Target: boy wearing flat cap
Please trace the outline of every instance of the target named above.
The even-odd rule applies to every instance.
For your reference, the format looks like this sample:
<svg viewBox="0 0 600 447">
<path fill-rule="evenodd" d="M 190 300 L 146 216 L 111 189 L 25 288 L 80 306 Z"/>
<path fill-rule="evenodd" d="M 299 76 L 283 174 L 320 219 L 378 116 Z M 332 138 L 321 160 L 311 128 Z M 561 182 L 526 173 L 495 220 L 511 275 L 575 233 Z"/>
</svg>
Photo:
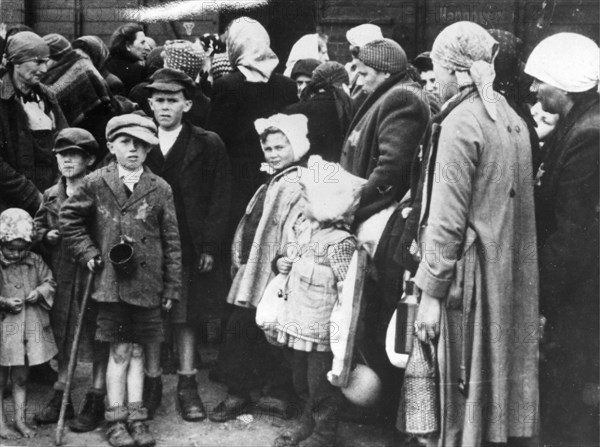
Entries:
<svg viewBox="0 0 600 447">
<path fill-rule="evenodd" d="M 218 135 L 195 126 L 182 118 L 191 107 L 195 87 L 191 78 L 182 71 L 166 68 L 157 71 L 152 75 L 150 84 L 145 87 L 151 92 L 149 102 L 158 126 L 158 136 L 159 144 L 150 151 L 146 164 L 155 173 L 164 179 L 172 187 L 182 246 L 183 280 L 181 298 L 169 315 L 169 322 L 173 327 L 178 349 L 179 363 L 177 394 L 177 407 L 185 421 L 199 421 L 207 416 L 198 392 L 194 362 L 196 347 L 196 330 L 199 323 L 211 323 L 221 318 L 228 286 L 223 260 L 221 256 L 228 223 L 231 182 L 229 160 L 223 143 Z M 162 391 L 161 377 L 146 377 L 145 402 L 149 412 L 153 413 L 160 404 Z M 158 365 L 148 365 L 148 369 L 158 369 Z"/>
<path fill-rule="evenodd" d="M 115 155 L 115 161 L 85 177 L 83 183 L 65 202 L 60 212 L 60 229 L 67 245 L 80 263 L 96 273 L 94 290 L 92 297 L 98 304 L 96 340 L 111 343 L 106 376 L 106 386 L 109 406 L 105 412 L 108 442 L 115 447 L 134 446 L 152 446 L 155 442 L 145 422 L 149 418 L 142 397 L 144 378 L 144 353 L 149 359 L 159 355 L 163 333 L 161 309 L 170 310 L 173 301 L 178 301 L 181 284 L 181 247 L 172 191 L 168 184 L 142 165 L 148 153 L 158 142 L 155 124 L 147 118 L 138 115 L 129 114 L 111 118 L 106 129 L 107 145 L 110 152 Z M 113 247 L 125 248 L 132 253 L 124 267 L 115 256 L 109 256 Z M 157 371 L 148 371 L 153 376 Z"/>
<path fill-rule="evenodd" d="M 44 192 L 42 204 L 35 217 L 36 236 L 44 254 L 55 275 L 58 286 L 55 298 L 55 304 L 50 312 L 50 322 L 59 351 L 58 358 L 59 370 L 58 379 L 54 386 L 54 393 L 48 404 L 34 417 L 37 423 L 56 423 L 58 419 L 67 376 L 67 372 L 76 319 L 80 311 L 78 303 L 84 289 L 85 270 L 77 264 L 68 251 L 59 231 L 59 213 L 62 205 L 83 182 L 90 166 L 94 163 L 99 151 L 98 143 L 88 131 L 80 128 L 65 128 L 57 134 L 53 150 L 56 156 L 58 167 L 62 175 L 56 184 Z M 106 344 L 94 342 L 94 333 L 96 326 L 96 303 L 90 303 L 86 311 L 78 359 L 93 362 L 93 386 L 87 394 L 81 412 L 76 420 L 70 423 L 75 430 L 86 431 L 93 430 L 104 418 L 105 375 L 108 352 Z M 69 398 L 66 415 L 69 420 L 74 416 L 73 407 Z"/>
</svg>

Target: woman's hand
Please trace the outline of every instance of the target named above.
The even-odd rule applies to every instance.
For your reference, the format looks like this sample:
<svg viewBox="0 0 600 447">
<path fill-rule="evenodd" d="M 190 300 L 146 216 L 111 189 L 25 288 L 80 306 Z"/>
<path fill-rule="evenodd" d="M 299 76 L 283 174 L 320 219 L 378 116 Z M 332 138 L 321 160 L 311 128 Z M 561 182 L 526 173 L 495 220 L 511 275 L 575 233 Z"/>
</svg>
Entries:
<svg viewBox="0 0 600 447">
<path fill-rule="evenodd" d="M 55 245 L 59 242 L 60 238 L 60 234 L 58 230 L 57 229 L 53 229 L 53 230 L 48 231 L 45 236 L 47 242 L 51 245 Z"/>
<path fill-rule="evenodd" d="M 37 302 L 41 296 L 40 292 L 39 291 L 34 289 L 34 290 L 31 291 L 25 299 L 25 302 L 29 304 L 33 304 Z"/>
<path fill-rule="evenodd" d="M 431 339 L 435 339 L 439 334 L 439 324 L 441 313 L 441 301 L 422 291 L 421 300 L 419 305 L 415 322 L 415 330 L 418 337 L 424 343 Z"/>
</svg>

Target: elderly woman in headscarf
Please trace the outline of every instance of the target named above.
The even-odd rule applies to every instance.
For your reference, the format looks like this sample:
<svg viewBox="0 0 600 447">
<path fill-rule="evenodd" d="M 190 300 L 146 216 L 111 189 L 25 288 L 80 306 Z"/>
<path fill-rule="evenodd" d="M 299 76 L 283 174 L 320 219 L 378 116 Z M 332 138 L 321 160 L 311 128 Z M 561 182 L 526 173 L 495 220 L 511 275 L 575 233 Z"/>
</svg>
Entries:
<svg viewBox="0 0 600 447">
<path fill-rule="evenodd" d="M 598 92 L 600 59 L 600 50 L 594 41 L 576 33 L 559 33 L 545 39 L 535 47 L 526 64 L 525 71 L 535 79 L 531 89 L 546 112 L 558 114 L 558 123 L 543 148 L 541 162 L 536 178 L 535 197 L 540 275 L 540 310 L 546 321 L 540 367 L 540 384 L 542 443 L 599 444 L 598 386 L 599 368 L 598 322 L 599 308 L 599 228 L 598 224 L 599 196 L 600 96 Z"/>
<path fill-rule="evenodd" d="M 42 192 L 54 184 L 58 172 L 52 151 L 55 133 L 68 125 L 55 96 L 40 82 L 47 70 L 46 64 L 50 54 L 49 47 L 39 35 L 29 31 L 24 31 L 9 37 L 5 53 L 8 64 L 0 69 L 0 211 L 12 207 L 18 207 L 26 210 L 33 216 L 41 204 Z"/>
<path fill-rule="evenodd" d="M 283 113 L 290 114 L 303 113 L 308 119 L 308 137 L 311 144 L 310 153 L 321 156 L 325 161 L 338 162 L 339 160 L 346 132 L 353 116 L 352 100 L 348 94 L 349 75 L 342 64 L 330 61 L 321 64 L 314 70 L 311 80 L 303 92 L 300 102 L 287 107 Z"/>
<path fill-rule="evenodd" d="M 230 228 L 231 236 L 252 195 L 264 180 L 264 176 L 259 172 L 260 165 L 264 161 L 259 139 L 254 128 L 254 120 L 261 118 L 265 118 L 283 110 L 287 106 L 297 101 L 295 84 L 291 79 L 273 72 L 280 61 L 270 47 L 270 38 L 264 27 L 258 22 L 247 17 L 243 17 L 232 22 L 227 31 L 227 50 L 234 72 L 215 81 L 213 86 L 211 106 L 206 125 L 207 130 L 215 131 L 224 142 L 230 158 L 233 174 Z"/>
<path fill-rule="evenodd" d="M 538 358 L 538 277 L 535 249 L 536 236 L 531 177 L 514 173 L 515 167 L 531 170 L 531 153 L 527 126 L 503 98 L 492 90 L 497 42 L 479 25 L 469 22 L 458 22 L 444 29 L 435 40 L 431 53 L 436 77 L 445 103 L 440 114 L 432 119 L 423 171 L 423 207 L 421 211 L 419 245 L 421 259 L 414 280 L 421 296 L 415 323 L 416 338 L 406 374 L 398 428 L 408 433 L 418 434 L 429 433 L 437 445 L 458 446 L 506 443 L 510 437 L 528 438 L 535 435 L 538 400 L 537 362 Z M 418 362 L 422 351 L 431 352 L 433 388 L 438 390 L 427 399 L 411 386 L 410 362 Z"/>
<path fill-rule="evenodd" d="M 115 101 L 108 85 L 88 57 L 73 50 L 71 45 L 65 37 L 59 34 L 49 34 L 43 37 L 50 49 L 50 57 L 51 65 L 41 80 L 56 97 L 70 126 L 82 128 L 90 132 L 99 144 L 98 160 L 108 153 L 106 146 L 105 132 L 106 124 L 118 112 L 118 103 Z"/>
<path fill-rule="evenodd" d="M 116 76 L 108 70 L 106 64 L 110 54 L 109 49 L 100 37 L 91 35 L 86 35 L 75 39 L 71 44 L 73 49 L 88 56 L 97 70 L 105 79 L 113 95 L 124 95 L 124 86 L 122 81 Z"/>
<path fill-rule="evenodd" d="M 292 47 L 286 63 L 286 67 L 284 73 L 285 76 L 291 77 L 292 70 L 298 61 L 306 59 L 315 59 L 321 62 L 325 62 L 329 60 L 327 45 L 327 36 L 322 34 L 315 33 L 302 36 Z"/>
</svg>

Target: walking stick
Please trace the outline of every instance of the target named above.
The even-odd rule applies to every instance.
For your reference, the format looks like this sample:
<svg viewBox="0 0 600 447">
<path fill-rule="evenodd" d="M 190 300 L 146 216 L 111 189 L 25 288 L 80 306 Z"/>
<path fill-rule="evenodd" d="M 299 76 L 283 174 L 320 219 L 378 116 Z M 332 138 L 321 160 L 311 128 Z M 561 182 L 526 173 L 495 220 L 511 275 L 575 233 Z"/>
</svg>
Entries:
<svg viewBox="0 0 600 447">
<path fill-rule="evenodd" d="M 64 427 L 66 410 L 70 394 L 71 384 L 77 360 L 77 355 L 83 320 L 88 301 L 92 291 L 95 274 L 95 271 L 89 271 L 84 293 L 80 306 L 81 306 L 77 321 L 74 337 L 71 348 L 71 352 L 69 360 L 67 378 L 60 409 L 59 417 L 56 429 L 55 440 L 55 445 L 58 446 L 62 444 L 62 438 Z M 96 268 L 102 268 L 102 260 L 96 261 Z"/>
</svg>

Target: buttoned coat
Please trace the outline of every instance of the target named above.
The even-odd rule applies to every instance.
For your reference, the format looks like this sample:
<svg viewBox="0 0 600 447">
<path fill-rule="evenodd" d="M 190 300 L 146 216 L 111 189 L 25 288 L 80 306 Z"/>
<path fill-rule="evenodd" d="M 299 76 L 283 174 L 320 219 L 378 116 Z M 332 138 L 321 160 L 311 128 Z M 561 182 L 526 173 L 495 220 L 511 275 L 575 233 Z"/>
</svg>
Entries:
<svg viewBox="0 0 600 447">
<path fill-rule="evenodd" d="M 359 224 L 374 214 L 400 200 L 409 189 L 411 164 L 427 125 L 430 115 L 429 106 L 426 96 L 417 84 L 406 80 L 400 74 L 389 78 L 373 92 L 359 108 L 349 128 L 342 151 L 340 163 L 345 170 L 367 180 L 363 190 L 359 208 L 355 215 L 355 224 Z"/>
<path fill-rule="evenodd" d="M 60 212 L 60 231 L 69 248 L 78 260 L 83 264 L 100 255 L 105 265 L 96 276 L 92 298 L 100 302 L 123 302 L 143 307 L 152 308 L 161 305 L 161 298 L 179 300 L 181 285 L 181 249 L 173 196 L 170 186 L 162 179 L 145 168 L 131 196 L 127 196 L 126 187 L 120 179 L 116 162 L 112 163 L 86 176 L 82 185 L 73 195 L 66 200 Z M 136 270 L 126 278 L 119 277 L 108 258 L 109 250 L 123 238 L 127 237 L 133 242 Z"/>
<path fill-rule="evenodd" d="M 58 352 L 50 325 L 48 311 L 52 306 L 56 285 L 51 271 L 38 254 L 30 252 L 19 262 L 0 266 L 0 296 L 5 297 L 12 297 L 21 298 L 24 302 L 23 309 L 17 314 L 0 312 L 0 331 L 1 336 L 0 351 L 0 366 L 12 366 L 37 365 L 47 362 Z M 34 288 L 41 296 L 37 302 L 32 304 L 25 303 L 25 299 Z"/>
</svg>

